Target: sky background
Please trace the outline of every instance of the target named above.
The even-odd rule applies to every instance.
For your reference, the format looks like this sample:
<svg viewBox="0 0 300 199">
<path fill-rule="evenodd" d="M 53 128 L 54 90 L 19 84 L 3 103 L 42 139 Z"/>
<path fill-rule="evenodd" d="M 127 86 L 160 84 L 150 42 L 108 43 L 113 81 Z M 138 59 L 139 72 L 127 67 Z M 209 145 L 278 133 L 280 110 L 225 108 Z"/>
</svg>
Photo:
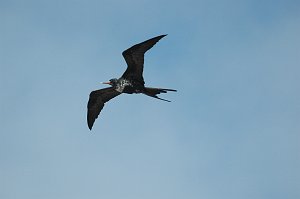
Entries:
<svg viewBox="0 0 300 199">
<path fill-rule="evenodd" d="M 121 199 L 267 199 L 300 199 L 300 0 L 188 0 L 184 1 L 158 0 L 49 0 L 0 0 L 0 199 Z M 177 89 L 178 93 L 168 93 L 160 96 L 173 102 L 168 103 L 142 95 L 121 95 L 107 103 L 90 132 L 86 123 L 86 107 L 90 91 L 106 87 L 101 82 L 121 75 L 127 67 L 121 55 L 122 51 L 137 43 L 161 34 L 168 34 L 146 54 L 144 76 L 147 85 Z"/>
</svg>

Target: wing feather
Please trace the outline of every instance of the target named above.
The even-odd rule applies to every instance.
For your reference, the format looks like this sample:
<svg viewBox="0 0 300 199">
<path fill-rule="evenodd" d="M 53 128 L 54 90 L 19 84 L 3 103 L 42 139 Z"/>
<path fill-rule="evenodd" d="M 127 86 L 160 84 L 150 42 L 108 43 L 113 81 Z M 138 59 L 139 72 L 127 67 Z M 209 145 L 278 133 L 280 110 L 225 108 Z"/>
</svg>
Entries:
<svg viewBox="0 0 300 199">
<path fill-rule="evenodd" d="M 88 108 L 87 115 L 87 121 L 89 129 L 91 130 L 94 123 L 103 108 L 105 103 L 111 99 L 122 93 L 120 93 L 112 88 L 113 87 L 107 87 L 109 88 L 99 89 L 101 90 L 92 91 L 90 94 L 88 103 L 87 108 Z"/>
<path fill-rule="evenodd" d="M 167 35 L 162 35 L 155 37 L 138 44 L 135 45 L 124 51 L 122 54 L 128 66 L 126 70 L 122 76 L 124 78 L 132 78 L 136 80 L 141 81 L 144 85 L 143 74 L 144 56 L 145 52 L 151 48 L 162 38 Z"/>
</svg>

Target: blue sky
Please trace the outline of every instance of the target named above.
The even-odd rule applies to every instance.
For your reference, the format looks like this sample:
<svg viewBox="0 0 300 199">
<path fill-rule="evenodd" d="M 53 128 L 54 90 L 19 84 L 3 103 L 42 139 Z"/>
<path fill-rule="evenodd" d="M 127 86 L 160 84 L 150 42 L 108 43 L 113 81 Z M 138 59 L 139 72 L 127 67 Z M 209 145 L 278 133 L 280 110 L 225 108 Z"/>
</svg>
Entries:
<svg viewBox="0 0 300 199">
<path fill-rule="evenodd" d="M 295 0 L 263 0 L 196 1 L 144 0 L 104 1 L 84 0 L 37 1 L 1 0 L 0 5 L 0 100 L 0 199 L 79 199 L 84 198 L 127 199 L 186 199 L 253 199 L 278 198 L 295 199 L 300 198 L 300 122 L 300 68 L 300 2 Z M 178 93 L 169 93 L 161 96 L 173 102 L 168 103 L 141 95 L 121 95 L 107 104 L 90 132 L 86 123 L 86 108 L 89 92 L 105 87 L 99 83 L 121 75 L 127 66 L 120 53 L 132 45 L 161 34 L 169 34 L 146 54 L 144 76 L 147 85 L 177 89 Z"/>
</svg>

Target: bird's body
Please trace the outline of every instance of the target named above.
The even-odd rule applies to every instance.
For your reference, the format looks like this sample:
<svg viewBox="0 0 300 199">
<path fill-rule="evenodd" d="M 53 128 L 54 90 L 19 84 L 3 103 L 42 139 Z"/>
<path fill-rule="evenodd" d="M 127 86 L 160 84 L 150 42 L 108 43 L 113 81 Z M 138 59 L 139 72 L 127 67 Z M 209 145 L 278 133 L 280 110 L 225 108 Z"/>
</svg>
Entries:
<svg viewBox="0 0 300 199">
<path fill-rule="evenodd" d="M 143 89 L 144 85 L 139 82 L 129 79 L 127 79 L 122 77 L 118 79 L 111 79 L 110 82 L 116 82 L 111 84 L 115 89 L 117 91 L 121 93 L 133 94 L 134 93 L 141 93 L 141 92 Z"/>
<path fill-rule="evenodd" d="M 145 52 L 154 46 L 160 39 L 167 35 L 161 35 L 135 45 L 128 49 L 123 52 L 122 54 L 128 66 L 126 70 L 123 75 L 119 78 L 114 78 L 109 80 L 109 82 L 104 82 L 104 84 L 108 84 L 112 86 L 110 87 L 94 91 L 91 92 L 88 104 L 87 122 L 90 130 L 91 130 L 95 120 L 98 116 L 103 108 L 105 103 L 111 99 L 123 93 L 132 94 L 142 93 L 151 97 L 170 102 L 169 101 L 158 97 L 157 95 L 161 93 L 165 93 L 168 91 L 175 91 L 177 90 L 169 89 L 155 88 L 145 87 L 145 83 L 143 77 L 143 72 L 144 56 Z"/>
</svg>

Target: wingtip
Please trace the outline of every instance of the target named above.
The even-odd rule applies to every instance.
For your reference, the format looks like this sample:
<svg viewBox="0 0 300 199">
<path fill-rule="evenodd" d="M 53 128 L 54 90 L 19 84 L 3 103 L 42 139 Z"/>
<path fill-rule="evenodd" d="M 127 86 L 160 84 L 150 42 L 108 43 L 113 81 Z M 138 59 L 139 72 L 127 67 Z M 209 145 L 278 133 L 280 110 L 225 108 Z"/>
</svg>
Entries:
<svg viewBox="0 0 300 199">
<path fill-rule="evenodd" d="M 92 130 L 93 124 L 91 124 L 88 120 L 88 127 L 90 131 Z"/>
<path fill-rule="evenodd" d="M 168 35 L 169 34 L 163 34 L 158 36 L 155 38 L 160 38 L 160 39 Z"/>
<path fill-rule="evenodd" d="M 153 38 L 151 39 L 157 38 L 158 40 L 158 41 L 164 37 L 168 35 L 166 34 L 162 34 L 164 35 L 160 35 Z"/>
</svg>

